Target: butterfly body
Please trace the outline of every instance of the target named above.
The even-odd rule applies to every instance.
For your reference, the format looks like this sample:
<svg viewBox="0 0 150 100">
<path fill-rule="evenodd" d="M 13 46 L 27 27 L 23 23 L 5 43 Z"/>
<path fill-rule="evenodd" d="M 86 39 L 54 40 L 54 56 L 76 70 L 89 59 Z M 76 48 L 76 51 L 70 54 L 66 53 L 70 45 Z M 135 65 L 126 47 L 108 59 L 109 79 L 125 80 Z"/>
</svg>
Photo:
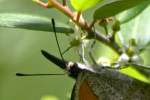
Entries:
<svg viewBox="0 0 150 100">
<path fill-rule="evenodd" d="M 105 68 L 101 67 L 94 67 L 86 65 L 80 63 L 76 63 L 65 61 L 63 65 L 62 60 L 50 54 L 45 51 L 43 51 L 44 56 L 51 61 L 60 67 L 67 70 L 69 72 L 69 76 L 73 77 L 76 81 L 72 94 L 71 100 L 150 100 L 150 85 L 137 80 L 127 76 L 119 72 L 118 70 Z M 55 61 L 50 59 L 54 57 Z M 61 62 L 60 63 L 60 64 L 57 63 Z M 63 66 L 66 65 L 66 67 Z"/>
<path fill-rule="evenodd" d="M 78 98 L 76 99 L 73 100 L 81 100 L 83 99 L 79 99 L 80 97 L 80 90 L 83 84 L 88 84 L 90 90 L 92 91 L 93 95 L 95 95 L 96 99 L 86 99 L 89 100 L 149 100 L 150 98 L 150 85 L 148 84 L 146 84 L 134 79 L 122 74 L 117 71 L 113 70 L 104 69 L 102 72 L 103 73 L 96 73 L 90 72 L 85 70 L 80 73 L 77 78 L 76 82 L 76 86 L 75 93 L 76 93 L 75 98 Z M 84 96 L 83 94 L 82 96 Z M 86 95 L 86 92 L 85 93 Z"/>
</svg>

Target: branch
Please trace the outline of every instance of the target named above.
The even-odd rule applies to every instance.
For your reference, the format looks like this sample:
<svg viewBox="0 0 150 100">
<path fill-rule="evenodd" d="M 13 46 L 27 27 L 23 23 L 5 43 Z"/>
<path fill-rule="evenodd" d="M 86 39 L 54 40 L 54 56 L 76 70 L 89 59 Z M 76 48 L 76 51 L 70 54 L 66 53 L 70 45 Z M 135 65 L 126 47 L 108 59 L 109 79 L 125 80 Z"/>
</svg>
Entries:
<svg viewBox="0 0 150 100">
<path fill-rule="evenodd" d="M 48 3 L 44 3 L 39 0 L 34 0 L 35 2 L 41 5 L 46 8 L 52 7 L 57 9 L 58 10 L 62 12 L 67 16 L 75 23 L 84 30 L 88 33 L 88 38 L 95 38 L 95 36 L 97 40 L 105 44 L 111 48 L 118 54 L 122 53 L 118 50 L 120 50 L 120 48 L 117 43 L 111 41 L 110 38 L 109 38 L 98 32 L 96 32 L 92 29 L 90 25 L 89 26 L 85 20 L 80 18 L 79 20 L 76 20 L 76 15 L 75 13 L 71 11 L 71 9 L 66 6 L 64 6 L 56 0 L 49 0 L 49 1 Z"/>
</svg>

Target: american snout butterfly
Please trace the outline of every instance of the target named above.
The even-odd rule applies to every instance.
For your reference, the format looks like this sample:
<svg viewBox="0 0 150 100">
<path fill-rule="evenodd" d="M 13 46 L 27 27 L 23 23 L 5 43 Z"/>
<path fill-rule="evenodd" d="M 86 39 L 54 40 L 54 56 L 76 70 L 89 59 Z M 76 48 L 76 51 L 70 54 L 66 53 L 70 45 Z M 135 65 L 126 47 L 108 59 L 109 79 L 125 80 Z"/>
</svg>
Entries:
<svg viewBox="0 0 150 100">
<path fill-rule="evenodd" d="M 129 77 L 123 74 L 122 74 L 118 71 L 113 69 L 101 68 L 93 67 L 89 66 L 79 63 L 67 62 L 66 60 L 65 62 L 58 58 L 42 50 L 42 54 L 49 60 L 63 69 L 65 69 L 69 72 L 69 76 L 74 77 L 72 78 L 76 79 L 76 83 L 72 92 L 72 95 L 71 100 L 149 100 L 150 98 L 150 85 L 148 84 L 143 83 L 135 79 Z"/>
<path fill-rule="evenodd" d="M 71 61 L 65 61 L 61 53 L 56 34 L 55 25 L 55 23 L 53 19 L 52 20 L 53 26 L 56 39 L 58 46 L 59 52 L 62 58 L 62 60 L 54 56 L 43 50 L 42 49 L 42 54 L 49 60 L 63 69 L 67 70 L 68 73 L 69 71 L 69 76 L 70 76 L 77 80 L 76 81 L 75 85 L 72 91 L 72 93 L 71 100 L 149 100 L 150 98 L 150 94 L 149 96 L 150 90 L 150 85 L 148 84 L 143 83 L 135 79 L 134 79 L 122 74 L 117 70 L 104 68 L 99 66 L 92 66 L 79 63 L 69 62 Z"/>
<path fill-rule="evenodd" d="M 80 63 L 76 62 L 67 61 L 61 56 L 62 59 L 59 58 L 49 53 L 44 50 L 41 50 L 43 56 L 47 58 L 50 61 L 57 65 L 61 68 L 67 71 L 69 76 L 75 79 L 76 81 L 72 91 L 71 100 L 150 100 L 150 85 L 145 83 L 143 83 L 135 79 L 129 77 L 125 75 L 120 73 L 118 70 L 105 68 L 98 66 L 93 66 Z M 54 30 L 55 36 L 56 35 L 54 20 L 52 20 Z M 59 53 L 61 54 L 61 49 L 60 51 L 59 43 L 58 45 Z M 23 76 L 25 75 L 23 74 L 17 73 L 19 74 L 16 75 Z M 54 37 L 56 37 L 56 41 L 57 40 L 57 36 Z M 32 75 L 34 74 L 30 74 L 29 76 Z M 50 75 L 52 74 L 47 74 Z"/>
</svg>

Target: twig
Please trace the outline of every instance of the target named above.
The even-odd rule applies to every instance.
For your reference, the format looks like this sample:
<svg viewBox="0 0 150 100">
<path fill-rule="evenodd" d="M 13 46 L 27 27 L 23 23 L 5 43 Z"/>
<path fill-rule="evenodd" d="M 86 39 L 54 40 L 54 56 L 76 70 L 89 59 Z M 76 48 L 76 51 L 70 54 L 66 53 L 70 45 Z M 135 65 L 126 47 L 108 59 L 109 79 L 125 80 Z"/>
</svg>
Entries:
<svg viewBox="0 0 150 100">
<path fill-rule="evenodd" d="M 90 27 L 91 26 L 87 24 L 87 22 L 80 20 L 79 21 L 75 20 L 74 16 L 75 17 L 74 11 L 73 13 L 71 10 L 71 9 L 65 6 L 64 6 L 56 0 L 50 0 L 49 2 L 51 3 L 52 7 L 53 7 L 62 12 L 67 16 L 75 23 L 84 30 L 86 30 L 88 34 L 88 38 L 92 38 L 96 36 L 96 39 L 101 42 L 105 44 L 111 48 L 118 54 L 122 53 L 118 50 L 120 50 L 120 48 L 117 43 L 112 42 L 114 43 L 112 43 L 110 39 L 102 34 L 98 32 L 92 31 L 94 30 Z M 38 1 L 40 0 L 37 1 L 39 5 L 39 3 Z M 41 5 L 44 3 L 40 4 Z"/>
<path fill-rule="evenodd" d="M 67 1 L 65 0 L 63 0 L 63 6 L 66 6 Z"/>
</svg>

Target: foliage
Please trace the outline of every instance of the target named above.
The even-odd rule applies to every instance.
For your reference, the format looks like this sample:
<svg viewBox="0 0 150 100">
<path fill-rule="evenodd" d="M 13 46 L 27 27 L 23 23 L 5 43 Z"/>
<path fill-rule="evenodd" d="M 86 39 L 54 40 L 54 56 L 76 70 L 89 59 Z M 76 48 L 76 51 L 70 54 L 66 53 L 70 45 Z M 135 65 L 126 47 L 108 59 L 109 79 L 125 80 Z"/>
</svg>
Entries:
<svg viewBox="0 0 150 100">
<path fill-rule="evenodd" d="M 119 68 L 124 68 L 119 71 L 130 76 L 137 79 L 147 83 L 150 83 L 148 76 L 142 70 L 145 68 L 150 69 L 148 66 L 144 66 L 144 63 L 140 63 L 143 59 L 140 54 L 146 49 L 150 42 L 150 35 L 148 34 L 150 30 L 149 27 L 150 22 L 149 21 L 149 16 L 150 16 L 148 12 L 150 8 L 149 6 L 150 0 L 90 0 L 70 0 L 71 6 L 76 10 L 71 10 L 71 7 L 67 5 L 69 2 L 64 0 L 64 4 L 56 0 L 49 0 L 48 3 L 44 3 L 38 0 L 33 1 L 47 8 L 52 9 L 54 8 L 61 12 L 68 17 L 68 20 L 71 19 L 71 21 L 69 25 L 64 22 L 56 21 L 56 31 L 63 34 L 67 35 L 70 39 L 73 38 L 70 42 L 69 49 L 73 47 L 79 47 L 80 53 L 84 53 L 88 55 L 87 51 L 91 49 L 90 43 L 92 42 L 92 39 L 98 42 L 95 46 L 99 46 L 99 42 L 105 45 L 105 49 L 107 47 L 112 50 L 110 53 L 111 56 L 116 55 L 114 58 L 106 57 L 105 54 L 110 51 L 106 50 L 104 52 L 100 51 L 101 47 L 95 47 L 97 50 L 92 50 L 93 54 L 100 56 L 101 52 L 106 58 L 110 58 L 108 64 L 112 65 L 110 67 L 116 68 L 116 63 L 119 64 Z M 0 27 L 15 28 L 19 28 L 37 31 L 50 32 L 54 32 L 51 24 L 51 20 L 42 16 L 38 16 L 30 14 L 16 13 L 0 13 Z M 83 14 L 87 12 L 93 10 L 92 14 L 91 22 L 87 20 L 87 16 Z M 100 63 L 103 67 L 105 65 L 101 59 Z M 88 46 L 86 46 L 87 40 L 90 41 Z M 83 49 L 89 49 L 87 50 L 82 50 L 82 46 L 86 47 Z M 124 53 L 128 57 L 124 59 Z M 98 59 L 95 58 L 97 64 Z M 136 55 L 137 59 L 134 59 Z M 92 62 L 89 59 L 88 62 Z"/>
<path fill-rule="evenodd" d="M 82 11 L 87 10 L 87 9 L 92 7 L 96 5 L 98 3 L 102 1 L 103 0 L 88 0 L 90 1 L 84 0 L 71 0 L 71 3 L 74 8 L 78 11 Z"/>
</svg>

